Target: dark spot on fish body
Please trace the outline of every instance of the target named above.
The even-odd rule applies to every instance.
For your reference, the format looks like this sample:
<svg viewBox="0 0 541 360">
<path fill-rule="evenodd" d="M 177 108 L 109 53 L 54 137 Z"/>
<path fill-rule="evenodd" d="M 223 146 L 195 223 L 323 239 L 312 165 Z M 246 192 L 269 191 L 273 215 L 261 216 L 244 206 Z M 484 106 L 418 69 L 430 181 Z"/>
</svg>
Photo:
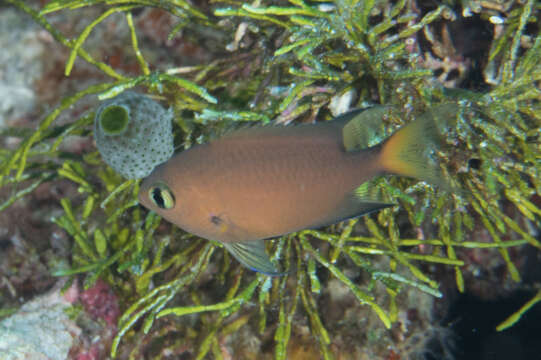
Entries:
<svg viewBox="0 0 541 360">
<path fill-rule="evenodd" d="M 210 222 L 215 225 L 220 225 L 222 223 L 222 219 L 218 216 L 214 216 L 214 215 L 210 217 Z"/>
</svg>

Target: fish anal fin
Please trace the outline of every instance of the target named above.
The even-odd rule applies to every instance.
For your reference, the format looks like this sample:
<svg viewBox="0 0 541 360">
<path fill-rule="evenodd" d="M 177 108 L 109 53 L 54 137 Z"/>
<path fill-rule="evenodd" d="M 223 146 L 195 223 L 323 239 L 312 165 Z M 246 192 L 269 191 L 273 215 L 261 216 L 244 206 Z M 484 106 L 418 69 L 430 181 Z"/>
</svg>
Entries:
<svg viewBox="0 0 541 360">
<path fill-rule="evenodd" d="M 366 182 L 350 193 L 344 198 L 336 209 L 332 212 L 330 216 L 316 224 L 312 227 L 322 227 L 337 223 L 346 220 L 362 216 L 390 207 L 395 206 L 396 204 L 383 201 L 378 195 L 372 182 Z"/>
<path fill-rule="evenodd" d="M 254 240 L 256 241 L 240 242 L 224 242 L 223 245 L 240 263 L 251 270 L 271 276 L 280 276 L 286 273 L 279 272 L 270 260 L 266 252 L 264 240 Z"/>
</svg>

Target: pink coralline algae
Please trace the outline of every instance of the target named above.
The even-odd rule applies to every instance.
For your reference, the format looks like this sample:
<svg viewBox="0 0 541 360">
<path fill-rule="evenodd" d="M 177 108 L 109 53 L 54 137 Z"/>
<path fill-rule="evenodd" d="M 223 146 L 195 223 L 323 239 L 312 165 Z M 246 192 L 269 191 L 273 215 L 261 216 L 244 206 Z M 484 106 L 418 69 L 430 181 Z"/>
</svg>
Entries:
<svg viewBox="0 0 541 360">
<path fill-rule="evenodd" d="M 89 350 L 86 350 L 78 354 L 75 358 L 77 360 L 98 360 L 100 357 L 100 349 L 98 348 L 97 344 L 93 344 Z"/>
<path fill-rule="evenodd" d="M 117 321 L 120 314 L 120 311 L 116 294 L 112 290 L 110 286 L 105 282 L 99 279 L 92 287 L 81 293 L 80 300 L 85 309 L 85 311 L 93 317 L 103 319 L 110 326 L 116 328 Z"/>
</svg>

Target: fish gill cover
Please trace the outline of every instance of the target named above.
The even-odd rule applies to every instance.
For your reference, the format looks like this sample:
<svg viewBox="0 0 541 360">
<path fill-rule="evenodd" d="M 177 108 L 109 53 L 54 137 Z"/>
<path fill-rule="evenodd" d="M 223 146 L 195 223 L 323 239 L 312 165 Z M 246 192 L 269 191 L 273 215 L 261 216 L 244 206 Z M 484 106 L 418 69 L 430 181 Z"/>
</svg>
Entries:
<svg viewBox="0 0 541 360">
<path fill-rule="evenodd" d="M 540 4 L 535 1 L 469 1 L 437 6 L 420 1 L 257 1 L 253 3 L 217 0 L 202 4 L 185 1 L 52 0 L 41 7 L 18 0 L 6 0 L 43 27 L 53 40 L 67 49 L 61 82 L 91 75 L 78 89 L 64 92 L 61 100 L 33 129 L 14 126 L 0 129 L 5 145 L 0 151 L 0 183 L 3 189 L 0 210 L 7 211 L 45 184 L 70 182 L 77 189 L 59 198 L 61 209 L 51 220 L 68 234 L 72 242 L 69 264 L 60 258 L 48 264 L 52 275 L 83 279 L 86 289 L 102 278 L 117 291 L 123 311 L 111 349 L 111 357 L 138 358 L 146 354 L 161 358 L 188 353 L 191 358 L 277 358 L 414 358 L 423 354 L 429 342 L 440 339 L 442 356 L 449 356 L 444 325 L 436 323 L 434 300 L 457 291 L 522 288 L 539 292 L 539 281 L 523 282 L 523 249 L 539 249 L 541 141 L 541 67 Z M 93 121 L 100 102 L 136 88 L 172 108 L 174 144 L 185 149 L 245 124 L 321 122 L 350 108 L 382 103 L 397 108 L 401 115 L 386 118 L 373 143 L 441 103 L 457 104 L 449 115 L 457 124 L 445 133 L 446 147 L 437 153 L 443 175 L 463 189 L 456 193 L 441 191 L 424 182 L 400 177 L 378 177 L 370 187 L 383 199 L 400 205 L 323 229 L 305 230 L 268 242 L 269 252 L 289 275 L 273 278 L 245 271 L 217 244 L 202 240 L 162 221 L 157 215 L 137 206 L 138 180 L 125 180 L 105 163 L 95 148 L 72 152 L 65 144 L 75 137 L 92 138 Z M 509 327 L 540 299 L 539 293 L 498 327 Z M 74 19 L 72 29 L 61 26 L 64 19 Z"/>
</svg>

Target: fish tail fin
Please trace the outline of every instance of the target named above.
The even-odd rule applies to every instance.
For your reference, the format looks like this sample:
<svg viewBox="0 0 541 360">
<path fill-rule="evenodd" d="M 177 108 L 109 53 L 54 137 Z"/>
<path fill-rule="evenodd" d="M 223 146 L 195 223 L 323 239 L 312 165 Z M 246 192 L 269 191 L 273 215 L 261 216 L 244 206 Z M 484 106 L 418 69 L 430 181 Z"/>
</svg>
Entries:
<svg viewBox="0 0 541 360">
<path fill-rule="evenodd" d="M 412 122 L 397 131 L 382 143 L 379 158 L 380 163 L 384 171 L 389 173 L 416 178 L 441 187 L 445 189 L 449 189 L 449 184 L 443 177 L 443 175 L 437 163 L 432 156 L 436 148 L 441 147 L 441 133 L 440 129 L 451 124 L 456 117 L 456 104 L 443 104 L 428 111 L 420 116 Z"/>
</svg>

